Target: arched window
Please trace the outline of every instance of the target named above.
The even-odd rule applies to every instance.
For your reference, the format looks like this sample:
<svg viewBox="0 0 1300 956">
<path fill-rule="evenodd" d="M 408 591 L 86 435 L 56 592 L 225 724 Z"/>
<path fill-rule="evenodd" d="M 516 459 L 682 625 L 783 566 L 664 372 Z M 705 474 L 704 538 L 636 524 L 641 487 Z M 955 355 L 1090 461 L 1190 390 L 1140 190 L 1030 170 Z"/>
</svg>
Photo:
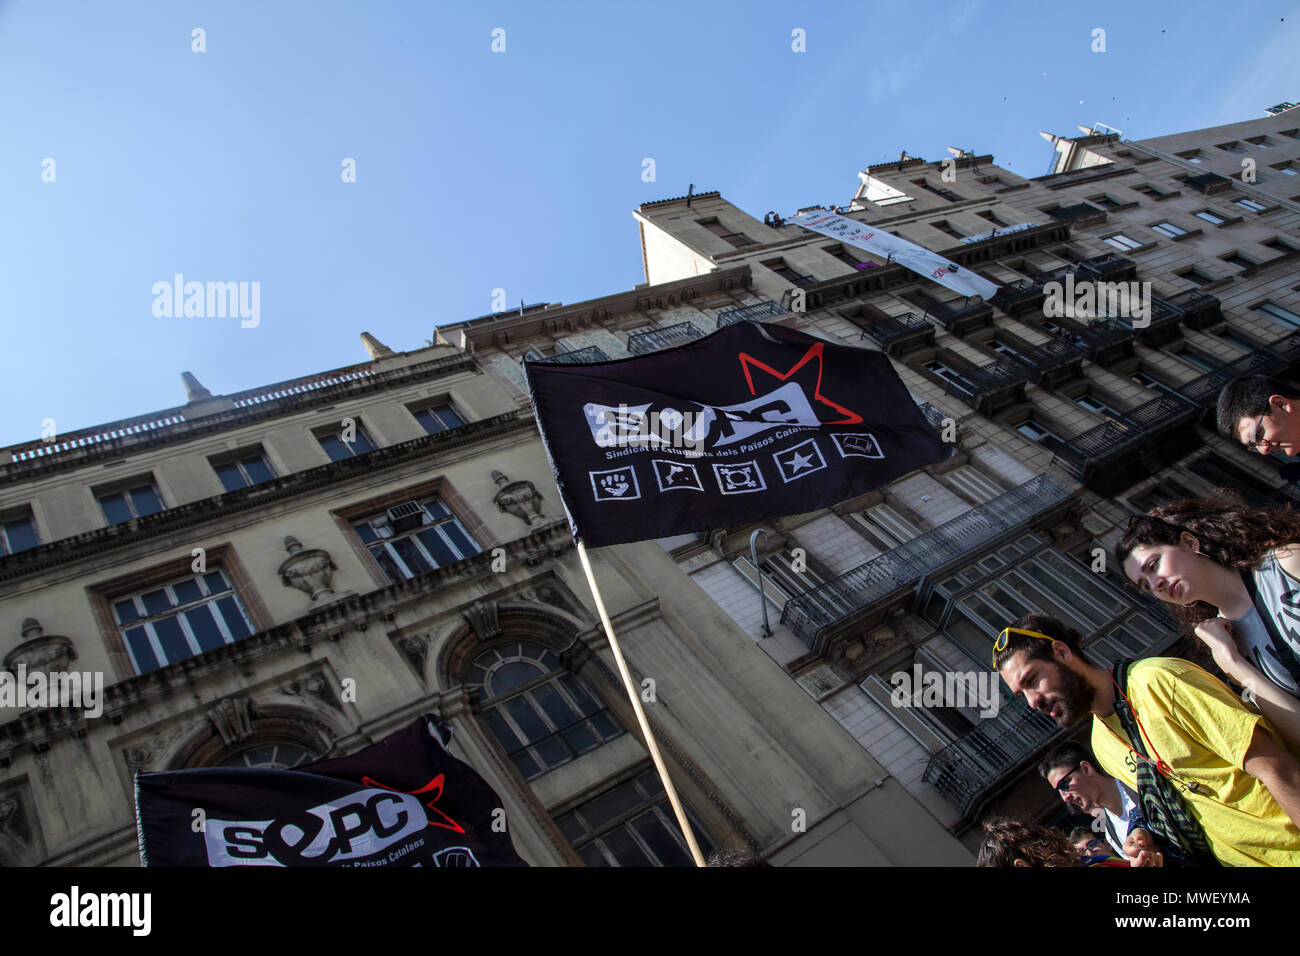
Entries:
<svg viewBox="0 0 1300 956">
<path fill-rule="evenodd" d="M 468 667 L 465 687 L 480 690 L 483 719 L 509 757 L 527 780 L 532 780 L 624 733 L 624 728 L 606 706 L 577 676 L 565 669 L 554 652 L 540 645 L 523 642 L 512 642 L 481 652 Z"/>
<path fill-rule="evenodd" d="M 291 769 L 318 760 L 318 756 L 296 744 L 284 742 L 264 742 L 237 752 L 219 761 L 216 766 L 268 769 Z"/>
</svg>

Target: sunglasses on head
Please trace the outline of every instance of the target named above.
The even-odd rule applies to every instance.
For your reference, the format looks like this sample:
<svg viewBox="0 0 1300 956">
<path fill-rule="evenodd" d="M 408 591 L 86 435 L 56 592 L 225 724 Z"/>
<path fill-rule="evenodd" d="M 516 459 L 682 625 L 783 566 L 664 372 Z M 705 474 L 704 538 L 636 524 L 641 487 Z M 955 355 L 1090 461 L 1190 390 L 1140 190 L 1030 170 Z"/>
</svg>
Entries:
<svg viewBox="0 0 1300 956">
<path fill-rule="evenodd" d="M 1015 633 L 1046 640 L 1055 643 L 1057 639 L 1035 631 L 1012 627 L 1002 629 L 993 645 L 993 667 L 997 670 L 996 655 L 1007 648 L 1010 633 Z"/>
</svg>

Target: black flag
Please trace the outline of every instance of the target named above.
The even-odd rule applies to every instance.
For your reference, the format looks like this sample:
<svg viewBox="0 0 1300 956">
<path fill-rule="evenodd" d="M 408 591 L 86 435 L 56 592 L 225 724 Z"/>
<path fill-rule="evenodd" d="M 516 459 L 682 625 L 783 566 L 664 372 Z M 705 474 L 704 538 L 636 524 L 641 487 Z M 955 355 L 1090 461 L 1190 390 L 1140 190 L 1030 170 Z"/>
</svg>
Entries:
<svg viewBox="0 0 1300 956">
<path fill-rule="evenodd" d="M 504 811 L 495 792 L 473 769 L 446 752 L 452 729 L 439 718 L 427 715 L 376 743 L 349 756 L 319 761 L 288 770 L 223 767 L 136 774 L 136 805 L 141 861 L 144 866 L 434 866 L 443 867 L 524 866 L 508 836 Z"/>
<path fill-rule="evenodd" d="M 835 344 L 784 327 L 742 322 L 682 346 L 639 358 L 580 365 L 528 362 L 525 367 L 537 421 L 576 538 L 593 547 L 748 524 L 771 517 L 812 511 L 863 493 L 953 454 L 925 419 L 884 354 Z"/>
</svg>

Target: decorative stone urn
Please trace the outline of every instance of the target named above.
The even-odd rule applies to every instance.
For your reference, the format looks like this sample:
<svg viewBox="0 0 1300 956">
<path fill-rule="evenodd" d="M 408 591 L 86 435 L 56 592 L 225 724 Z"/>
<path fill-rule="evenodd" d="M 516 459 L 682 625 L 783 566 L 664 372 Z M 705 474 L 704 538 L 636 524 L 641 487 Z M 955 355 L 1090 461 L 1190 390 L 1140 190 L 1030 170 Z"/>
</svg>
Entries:
<svg viewBox="0 0 1300 956">
<path fill-rule="evenodd" d="M 14 673 L 21 663 L 29 673 L 39 671 L 49 672 L 69 670 L 69 666 L 78 656 L 71 640 L 65 636 L 44 635 L 42 627 L 37 619 L 27 618 L 21 622 L 20 630 L 23 640 L 6 655 L 3 662 L 3 670 Z"/>
<path fill-rule="evenodd" d="M 534 521 L 542 518 L 541 505 L 543 498 L 532 483 L 526 480 L 512 482 L 501 472 L 493 471 L 490 477 L 500 487 L 493 499 L 501 512 L 510 514 L 524 521 L 526 525 L 531 525 Z"/>
<path fill-rule="evenodd" d="M 295 588 L 308 595 L 313 605 L 330 603 L 340 597 L 331 588 L 332 572 L 337 569 L 328 551 L 321 549 L 304 550 L 303 546 L 294 536 L 287 536 L 284 540 L 284 547 L 290 556 L 279 567 L 278 572 L 284 586 Z"/>
</svg>

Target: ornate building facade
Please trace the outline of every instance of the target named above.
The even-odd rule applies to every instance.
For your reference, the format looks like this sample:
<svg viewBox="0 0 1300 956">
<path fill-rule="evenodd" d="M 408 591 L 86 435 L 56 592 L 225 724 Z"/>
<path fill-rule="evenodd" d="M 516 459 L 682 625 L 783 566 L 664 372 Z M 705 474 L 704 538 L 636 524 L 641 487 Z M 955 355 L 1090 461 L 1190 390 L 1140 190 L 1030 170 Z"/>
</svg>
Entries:
<svg viewBox="0 0 1300 956">
<path fill-rule="evenodd" d="M 1226 485 L 1261 503 L 1294 502 L 1271 462 L 1215 435 L 1210 414 L 1222 383 L 1246 370 L 1287 374 L 1300 354 L 1299 205 L 1154 146 L 1095 129 L 1057 145 L 1054 172 L 1027 180 L 967 152 L 936 163 L 910 157 L 860 173 L 855 198 L 839 210 L 941 253 L 1004 287 L 993 302 L 952 300 L 913 273 L 768 215 L 762 221 L 711 192 L 644 204 L 636 210 L 647 284 L 577 305 L 543 305 L 440 327 L 431 346 L 396 353 L 365 333 L 368 362 L 244 392 L 215 396 L 187 372 L 185 405 L 0 450 L 0 630 L 6 671 L 102 674 L 103 713 L 38 706 L 0 708 L 0 864 L 129 865 L 136 861 L 133 773 L 217 764 L 286 767 L 358 749 L 430 711 L 453 723 L 455 750 L 497 789 L 518 851 L 534 865 L 678 865 L 688 860 L 614 669 L 531 415 L 519 360 L 593 362 L 671 347 L 739 321 L 777 322 L 838 342 L 886 351 L 932 424 L 957 447 L 955 457 L 834 508 L 768 522 L 757 563 L 743 527 L 593 551 L 596 573 L 674 780 L 706 849 L 744 849 L 777 864 L 971 864 L 975 821 L 991 809 L 1049 815 L 1057 806 L 1032 764 L 1063 733 L 1014 701 L 982 716 L 978 706 L 897 706 L 893 675 L 985 673 L 995 632 L 1027 609 L 1055 612 L 1083 629 L 1102 658 L 1163 652 L 1177 640 L 1168 620 L 1099 559 L 1133 510 Z M 1149 317 L 1057 315 L 1048 293 L 1064 281 L 1150 283 Z M 1268 152 L 1270 167 L 1300 160 L 1297 111 L 1234 125 L 1226 142 Z M 765 629 L 756 584 L 762 576 L 771 626 Z"/>
</svg>

